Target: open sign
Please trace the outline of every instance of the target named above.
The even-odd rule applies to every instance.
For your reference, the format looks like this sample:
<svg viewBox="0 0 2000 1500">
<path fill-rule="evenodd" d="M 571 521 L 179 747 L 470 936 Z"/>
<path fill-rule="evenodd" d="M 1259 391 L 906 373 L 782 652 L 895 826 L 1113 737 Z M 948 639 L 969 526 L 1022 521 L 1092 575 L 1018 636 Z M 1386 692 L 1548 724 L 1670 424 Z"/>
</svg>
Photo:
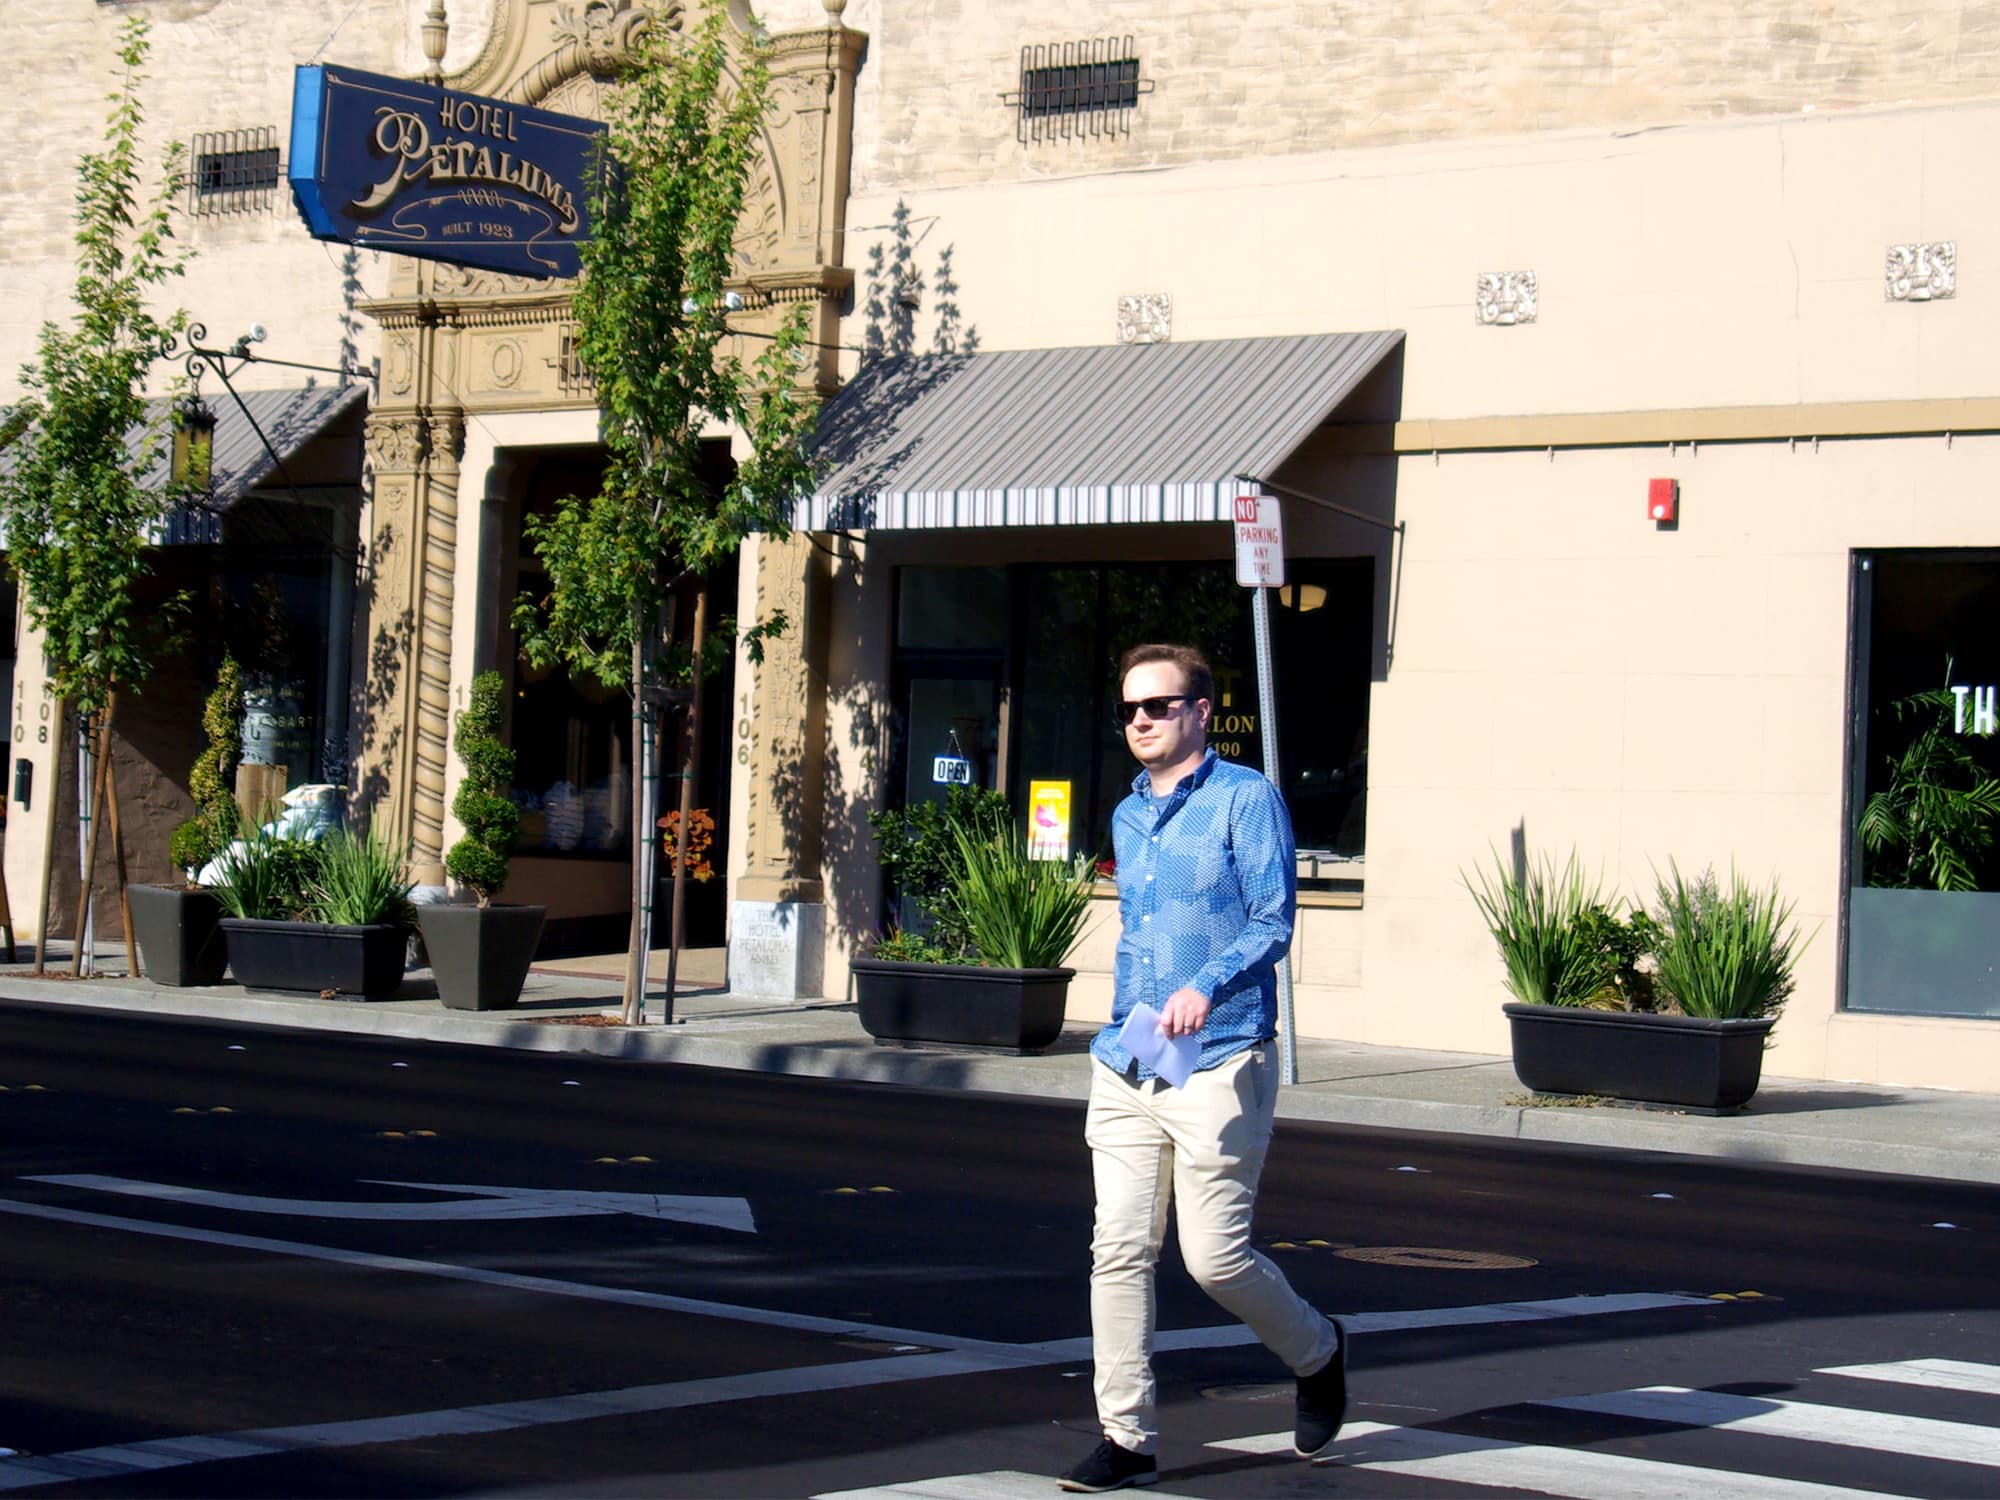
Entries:
<svg viewBox="0 0 2000 1500">
<path fill-rule="evenodd" d="M 971 785 L 973 781 L 971 761 L 961 757 L 949 756 L 936 756 L 933 761 L 933 782 L 946 785 Z"/>
</svg>

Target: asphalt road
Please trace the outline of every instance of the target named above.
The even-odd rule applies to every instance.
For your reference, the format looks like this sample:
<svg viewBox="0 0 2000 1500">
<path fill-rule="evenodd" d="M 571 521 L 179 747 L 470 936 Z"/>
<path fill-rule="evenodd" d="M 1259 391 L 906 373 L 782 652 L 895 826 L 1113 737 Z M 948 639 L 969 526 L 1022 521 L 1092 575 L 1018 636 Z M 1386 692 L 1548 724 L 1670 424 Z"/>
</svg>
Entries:
<svg viewBox="0 0 2000 1500">
<path fill-rule="evenodd" d="M 0 1450 L 0 1492 L 126 1495 L 1036 1495 L 1093 1443 L 1087 1349 L 1088 1170 L 1078 1105 L 0 1004 Z M 1282 1126 L 1265 1181 L 1258 1237 L 1311 1300 L 1352 1320 L 1354 1409 L 1333 1464 L 1306 1465 L 1259 1445 L 1290 1426 L 1285 1373 L 1193 1289 L 1170 1252 L 1161 1276 L 1163 1492 L 1187 1495 L 1714 1494 L 2000 1494 L 2000 1192 L 1984 1187 L 1317 1126 Z"/>
</svg>

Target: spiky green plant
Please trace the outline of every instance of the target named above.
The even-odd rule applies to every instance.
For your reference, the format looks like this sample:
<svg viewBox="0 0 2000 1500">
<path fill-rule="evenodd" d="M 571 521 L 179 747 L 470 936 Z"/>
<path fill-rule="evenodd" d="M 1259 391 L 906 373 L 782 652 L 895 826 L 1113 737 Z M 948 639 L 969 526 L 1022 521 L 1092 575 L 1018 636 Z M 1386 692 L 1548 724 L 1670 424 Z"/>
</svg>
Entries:
<svg viewBox="0 0 2000 1500">
<path fill-rule="evenodd" d="M 916 935 L 926 945 L 959 960 L 970 959 L 976 948 L 963 922 L 955 896 L 964 876 L 959 841 L 961 832 L 976 842 L 1003 837 L 1013 821 L 1006 797 L 992 788 L 952 785 L 942 801 L 922 800 L 905 807 L 874 812 L 868 815 L 883 869 L 900 897 L 906 898 L 930 926 Z"/>
<path fill-rule="evenodd" d="M 982 839 L 953 827 L 962 870 L 952 895 L 959 916 L 986 966 L 1017 969 L 1057 968 L 1077 941 L 1088 908 L 1095 879 L 1094 862 L 1085 854 L 1068 863 L 1029 859 L 1021 831 L 1012 828 Z"/>
<path fill-rule="evenodd" d="M 224 911 L 232 917 L 261 920 L 291 920 L 309 916 L 323 851 L 321 844 L 284 837 L 268 826 L 253 826 L 244 836 L 241 850 L 225 851 L 218 857 L 218 877 L 211 887 Z"/>
<path fill-rule="evenodd" d="M 1495 854 L 1495 871 L 1461 878 L 1499 948 L 1506 970 L 1505 988 L 1520 1001 L 1529 1004 L 1580 1006 L 1592 1004 L 1616 979 L 1620 956 L 1604 938 L 1601 919 L 1606 911 L 1600 882 L 1587 881 L 1572 851 L 1559 873 L 1549 858 L 1523 859 L 1519 873 Z"/>
<path fill-rule="evenodd" d="M 1776 1016 L 1793 989 L 1796 963 L 1812 936 L 1800 941 L 1792 920 L 1793 904 L 1782 900 L 1775 878 L 1768 888 L 1751 888 L 1733 868 L 1726 893 L 1710 870 L 1690 882 L 1670 861 L 1669 875 L 1657 878 L 1655 954 L 1659 986 L 1684 1015 L 1713 1019 L 1740 1019 Z"/>
<path fill-rule="evenodd" d="M 406 874 L 407 851 L 377 836 L 372 829 L 359 837 L 342 828 L 331 831 L 319 844 L 318 873 L 310 888 L 312 919 L 334 925 L 409 924 L 415 916 L 407 898 L 413 883 Z"/>
</svg>

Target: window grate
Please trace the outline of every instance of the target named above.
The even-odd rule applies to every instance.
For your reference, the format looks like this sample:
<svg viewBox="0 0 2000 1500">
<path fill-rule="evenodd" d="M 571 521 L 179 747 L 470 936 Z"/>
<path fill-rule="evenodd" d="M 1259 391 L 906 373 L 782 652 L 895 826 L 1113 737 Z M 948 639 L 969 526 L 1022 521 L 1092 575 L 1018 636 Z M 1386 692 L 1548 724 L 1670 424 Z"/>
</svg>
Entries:
<svg viewBox="0 0 2000 1500">
<path fill-rule="evenodd" d="M 1032 45 L 1021 48 L 1018 89 L 1001 97 L 1017 114 L 1017 139 L 1023 144 L 1050 140 L 1129 135 L 1132 115 L 1140 97 L 1153 91 L 1153 81 L 1141 77 L 1132 35 L 1070 42 Z"/>
<path fill-rule="evenodd" d="M 274 204 L 282 172 L 275 126 L 196 134 L 192 144 L 188 210 L 195 216 L 233 215 L 267 210 Z"/>
</svg>

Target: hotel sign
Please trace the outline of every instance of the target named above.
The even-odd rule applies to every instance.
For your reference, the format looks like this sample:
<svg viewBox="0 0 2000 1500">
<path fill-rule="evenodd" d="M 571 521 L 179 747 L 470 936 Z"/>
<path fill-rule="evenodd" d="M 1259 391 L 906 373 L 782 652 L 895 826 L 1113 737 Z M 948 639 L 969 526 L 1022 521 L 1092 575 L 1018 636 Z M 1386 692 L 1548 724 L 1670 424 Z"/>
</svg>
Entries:
<svg viewBox="0 0 2000 1500">
<path fill-rule="evenodd" d="M 307 227 L 317 238 L 534 277 L 575 277 L 603 126 L 595 122 L 427 84 L 330 65 L 297 68 L 288 177 Z"/>
</svg>

